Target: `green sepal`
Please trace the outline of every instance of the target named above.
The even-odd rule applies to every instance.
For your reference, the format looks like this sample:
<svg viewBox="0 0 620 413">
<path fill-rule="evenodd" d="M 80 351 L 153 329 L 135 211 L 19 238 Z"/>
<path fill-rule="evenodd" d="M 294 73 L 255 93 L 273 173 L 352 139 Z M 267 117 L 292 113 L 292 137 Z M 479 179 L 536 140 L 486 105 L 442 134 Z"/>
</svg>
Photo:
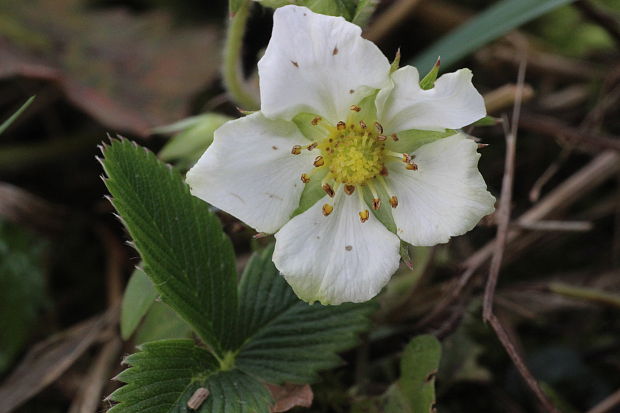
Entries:
<svg viewBox="0 0 620 413">
<path fill-rule="evenodd" d="M 410 154 L 423 145 L 457 134 L 458 131 L 451 129 L 446 129 L 443 131 L 435 131 L 413 129 L 404 131 L 397 133 L 398 141 L 395 142 L 391 141 L 389 145 L 390 150 L 401 153 L 408 153 Z"/>
<path fill-rule="evenodd" d="M 406 242 L 401 240 L 400 245 L 400 253 L 401 259 L 410 270 L 414 269 L 413 268 L 413 260 L 411 256 L 410 250 L 410 246 L 411 245 Z"/>
<path fill-rule="evenodd" d="M 440 64 L 440 57 L 438 57 L 435 63 L 432 68 L 427 74 L 420 82 L 420 87 L 424 90 L 428 90 L 433 88 L 439 72 Z"/>
<path fill-rule="evenodd" d="M 313 125 L 312 121 L 317 118 L 322 118 L 315 114 L 304 112 L 296 115 L 292 120 L 295 124 L 301 133 L 310 141 L 314 142 L 318 142 L 327 136 L 327 131 L 321 127 L 321 124 Z"/>
<path fill-rule="evenodd" d="M 160 151 L 157 156 L 164 161 L 180 161 L 187 166 L 194 164 L 211 144 L 213 141 L 215 130 L 233 118 L 228 116 L 212 113 L 208 113 L 182 120 L 166 127 L 159 128 L 154 131 L 161 133 L 176 133 Z"/>
<path fill-rule="evenodd" d="M 400 47 L 397 51 L 393 61 L 392 62 L 390 68 L 390 73 L 392 73 L 399 69 L 400 65 L 401 56 Z"/>
<path fill-rule="evenodd" d="M 482 127 L 487 126 L 494 126 L 501 122 L 501 119 L 499 118 L 494 117 L 490 116 L 486 116 L 475 122 L 468 126 L 471 126 Z"/>
<path fill-rule="evenodd" d="M 291 218 L 296 216 L 304 212 L 325 196 L 327 196 L 321 185 L 321 181 L 327 172 L 327 168 L 322 168 L 313 175 L 308 183 L 306 183 L 300 199 L 300 203 L 294 212 L 292 213 Z"/>
</svg>

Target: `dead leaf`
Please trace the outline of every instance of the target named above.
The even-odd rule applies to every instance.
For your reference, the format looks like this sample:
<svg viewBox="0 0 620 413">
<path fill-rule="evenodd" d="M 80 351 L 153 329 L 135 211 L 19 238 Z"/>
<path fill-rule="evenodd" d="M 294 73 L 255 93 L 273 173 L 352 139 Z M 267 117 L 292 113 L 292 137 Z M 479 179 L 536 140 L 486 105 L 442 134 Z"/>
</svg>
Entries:
<svg viewBox="0 0 620 413">
<path fill-rule="evenodd" d="M 215 28 L 210 26 L 189 29 L 173 28 L 169 16 L 160 12 L 134 16 L 122 9 L 91 10 L 86 8 L 81 0 L 33 0 L 26 2 L 3 2 L 0 11 L 0 78 L 19 76 L 48 80 L 58 84 L 71 102 L 111 129 L 129 132 L 143 136 L 147 135 L 152 127 L 172 122 L 186 116 L 187 102 L 196 93 L 215 78 L 219 65 L 220 56 Z"/>
<path fill-rule="evenodd" d="M 108 326 L 118 318 L 118 307 L 102 315 L 81 323 L 63 332 L 59 333 L 40 343 L 32 348 L 21 363 L 15 370 L 4 382 L 0 389 L 0 413 L 8 413 L 26 401 L 53 382 L 71 366 L 97 339 Z"/>
<path fill-rule="evenodd" d="M 280 386 L 269 384 L 267 386 L 271 393 L 275 403 L 271 408 L 272 413 L 287 411 L 297 406 L 306 407 L 310 407 L 313 400 L 313 393 L 311 387 L 308 385 L 299 385 L 286 383 L 284 386 Z"/>
</svg>

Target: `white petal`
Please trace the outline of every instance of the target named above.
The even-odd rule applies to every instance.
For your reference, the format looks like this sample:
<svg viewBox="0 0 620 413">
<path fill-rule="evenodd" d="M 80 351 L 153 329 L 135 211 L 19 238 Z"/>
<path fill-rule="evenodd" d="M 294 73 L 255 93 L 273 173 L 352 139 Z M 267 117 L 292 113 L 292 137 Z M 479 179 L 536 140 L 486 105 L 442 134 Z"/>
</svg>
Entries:
<svg viewBox="0 0 620 413">
<path fill-rule="evenodd" d="M 277 9 L 274 14 L 274 23 L 272 37 L 264 55 L 258 64 L 261 99 L 261 109 L 267 117 L 289 119 L 301 112 L 308 112 L 320 115 L 333 123 L 346 119 L 350 105 L 357 103 L 374 89 L 379 89 L 389 84 L 389 62 L 377 47 L 371 42 L 362 38 L 360 27 L 346 21 L 342 18 L 317 14 L 304 7 L 288 5 Z"/>
<path fill-rule="evenodd" d="M 273 256 L 274 263 L 300 298 L 309 302 L 319 301 L 323 304 L 339 304 L 345 302 L 361 302 L 366 301 L 377 295 L 399 266 L 399 254 L 400 242 L 397 236 L 390 232 L 371 214 L 369 220 L 363 223 L 359 220 L 360 203 L 356 194 L 348 196 L 340 189 L 335 199 L 333 212 L 325 218 L 322 213 L 323 204 L 334 201 L 327 196 L 302 214 L 295 217 L 276 234 L 276 244 Z"/>
<path fill-rule="evenodd" d="M 477 144 L 460 133 L 420 147 L 415 153 L 415 162 L 418 166 L 418 171 L 411 171 L 404 168 L 402 163 L 394 162 L 388 165 L 388 180 L 399 201 L 398 207 L 392 210 L 399 237 L 410 244 L 420 246 L 428 246 L 447 242 L 451 236 L 461 235 L 472 229 L 482 218 L 494 211 L 495 198 L 487 191 L 485 183 L 476 166 L 480 156 L 477 152 Z"/>
<path fill-rule="evenodd" d="M 419 85 L 419 75 L 416 67 L 406 66 L 401 68 L 392 74 L 393 87 L 385 88 L 378 93 L 377 104 L 380 122 L 388 132 L 397 132 L 412 129 L 429 129 L 433 130 L 461 128 L 483 118 L 486 114 L 483 98 L 472 84 L 472 72 L 467 69 L 462 69 L 452 73 L 444 74 L 436 80 L 434 88 L 427 90 L 421 89 Z"/>
<path fill-rule="evenodd" d="M 227 123 L 215 132 L 214 141 L 196 164 L 187 174 L 186 180 L 190 186 L 192 194 L 229 213 L 261 232 L 272 233 L 276 231 L 288 220 L 298 204 L 304 186 L 300 179 L 301 174 L 312 168 L 313 155 L 308 151 L 304 151 L 299 155 L 292 155 L 291 150 L 294 145 L 304 145 L 310 143 L 301 134 L 292 122 L 269 120 L 259 112 Z"/>
</svg>

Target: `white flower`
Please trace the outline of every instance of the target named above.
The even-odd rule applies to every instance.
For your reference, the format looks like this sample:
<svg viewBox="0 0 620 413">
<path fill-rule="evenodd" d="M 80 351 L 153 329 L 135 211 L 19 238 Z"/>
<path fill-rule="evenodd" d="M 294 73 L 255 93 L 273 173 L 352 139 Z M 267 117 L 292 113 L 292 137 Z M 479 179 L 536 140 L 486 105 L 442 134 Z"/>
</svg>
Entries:
<svg viewBox="0 0 620 413">
<path fill-rule="evenodd" d="M 227 123 L 216 131 L 214 142 L 186 177 L 194 195 L 235 216 L 260 232 L 275 233 L 276 245 L 272 260 L 301 299 L 329 304 L 366 301 L 377 295 L 398 267 L 401 240 L 416 246 L 434 245 L 471 230 L 481 218 L 493 211 L 495 202 L 477 168 L 478 159 L 477 144 L 456 130 L 476 121 L 486 115 L 483 99 L 471 83 L 472 73 L 466 69 L 441 76 L 430 91 L 420 89 L 418 71 L 409 65 L 391 73 L 388 60 L 373 43 L 362 38 L 360 28 L 340 18 L 316 14 L 304 7 L 286 6 L 275 10 L 273 34 L 264 56 L 258 64 L 261 96 L 261 111 Z"/>
</svg>

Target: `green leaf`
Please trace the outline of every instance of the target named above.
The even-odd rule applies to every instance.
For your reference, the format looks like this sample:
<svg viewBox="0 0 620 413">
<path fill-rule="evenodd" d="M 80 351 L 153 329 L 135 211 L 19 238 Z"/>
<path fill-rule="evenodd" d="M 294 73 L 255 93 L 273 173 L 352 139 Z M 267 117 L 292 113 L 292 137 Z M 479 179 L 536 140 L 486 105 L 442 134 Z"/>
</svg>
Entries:
<svg viewBox="0 0 620 413">
<path fill-rule="evenodd" d="M 28 339 L 37 321 L 39 312 L 46 298 L 43 262 L 46 244 L 33 234 L 15 225 L 0 220 L 0 373 L 5 371 Z"/>
<path fill-rule="evenodd" d="M 240 306 L 240 329 L 247 338 L 236 357 L 236 367 L 245 372 L 271 383 L 279 384 L 285 382 L 302 384 L 316 381 L 318 371 L 337 366 L 341 361 L 337 353 L 349 348 L 357 343 L 357 335 L 369 326 L 368 315 L 374 308 L 374 304 L 344 304 L 337 306 L 310 305 L 298 299 L 273 264 L 271 258 L 273 246 L 253 256 L 242 277 L 239 288 Z"/>
<path fill-rule="evenodd" d="M 241 8 L 244 3 L 247 3 L 251 0 L 229 0 L 229 11 L 231 15 L 234 15 Z"/>
<path fill-rule="evenodd" d="M 234 348 L 236 343 L 235 333 L 231 327 L 235 322 L 237 306 L 236 281 L 233 250 L 230 241 L 224 234 L 217 218 L 210 212 L 207 204 L 191 195 L 180 174 L 159 161 L 152 153 L 126 140 L 121 140 L 104 147 L 102 164 L 107 175 L 106 185 L 112 196 L 112 202 L 131 236 L 145 264 L 145 272 L 153 281 L 163 300 L 175 310 L 219 356 L 223 357 L 225 350 Z"/>
<path fill-rule="evenodd" d="M 32 96 L 12 115 L 0 125 L 0 135 L 26 110 L 30 105 L 32 103 L 36 96 Z"/>
<path fill-rule="evenodd" d="M 124 362 L 131 367 L 118 375 L 116 379 L 126 384 L 107 398 L 120 403 L 110 408 L 109 413 L 165 413 L 190 411 L 187 407 L 187 403 L 197 389 L 202 388 L 209 390 L 209 396 L 196 411 L 203 413 L 212 412 L 243 413 L 268 413 L 271 396 L 265 387 L 253 378 L 238 370 L 222 371 L 218 370 L 218 361 L 205 350 L 196 346 L 192 340 L 165 340 L 144 344 L 139 352 L 128 357 Z"/>
<path fill-rule="evenodd" d="M 422 335 L 414 338 L 405 348 L 401 361 L 401 378 L 387 391 L 387 405 L 385 411 L 389 413 L 398 413 L 408 412 L 415 413 L 430 413 L 435 403 L 435 378 L 438 371 L 441 353 L 441 345 L 435 337 L 430 335 Z"/>
<path fill-rule="evenodd" d="M 424 145 L 446 137 L 452 136 L 458 132 L 456 130 L 448 129 L 441 131 L 434 131 L 411 129 L 412 130 L 403 131 L 398 133 L 398 141 L 391 143 L 390 150 L 397 152 L 408 153 L 410 154 L 420 147 Z"/>
<path fill-rule="evenodd" d="M 427 74 L 420 82 L 420 87 L 424 90 L 428 90 L 434 87 L 434 84 L 437 78 L 439 72 L 440 66 L 440 58 L 438 57 L 435 63 L 431 69 Z"/>
<path fill-rule="evenodd" d="M 353 17 L 352 22 L 362 27 L 366 25 L 379 3 L 379 0 L 359 0 Z"/>
<path fill-rule="evenodd" d="M 138 345 L 152 341 L 167 339 L 190 338 L 192 334 L 191 327 L 186 323 L 166 304 L 159 302 L 153 302 L 143 320 L 142 324 L 137 328 L 134 341 Z"/>
<path fill-rule="evenodd" d="M 430 69 L 437 56 L 441 56 L 444 67 L 448 67 L 475 50 L 500 37 L 511 30 L 560 6 L 570 3 L 575 0 L 501 0 L 448 34 L 428 48 L 410 62 L 422 72 Z"/>
<path fill-rule="evenodd" d="M 124 293 L 121 309 L 121 313 L 120 326 L 122 338 L 126 341 L 131 336 L 155 300 L 158 294 L 152 282 L 144 272 L 140 269 L 136 267 L 130 278 Z"/>
<path fill-rule="evenodd" d="M 274 9 L 285 5 L 292 4 L 300 6 L 304 6 L 317 13 L 334 16 L 342 16 L 347 20 L 351 21 L 356 17 L 361 21 L 367 17 L 368 9 L 365 7 L 370 7 L 369 1 L 363 0 L 255 0 L 265 7 L 274 8 Z"/>
<path fill-rule="evenodd" d="M 158 155 L 161 160 L 166 161 L 180 160 L 188 166 L 193 165 L 210 145 L 213 140 L 215 130 L 233 118 L 213 113 L 210 113 L 183 120 L 164 129 L 157 130 L 173 130 L 178 133 L 171 138 L 168 142 L 161 150 Z"/>
</svg>

